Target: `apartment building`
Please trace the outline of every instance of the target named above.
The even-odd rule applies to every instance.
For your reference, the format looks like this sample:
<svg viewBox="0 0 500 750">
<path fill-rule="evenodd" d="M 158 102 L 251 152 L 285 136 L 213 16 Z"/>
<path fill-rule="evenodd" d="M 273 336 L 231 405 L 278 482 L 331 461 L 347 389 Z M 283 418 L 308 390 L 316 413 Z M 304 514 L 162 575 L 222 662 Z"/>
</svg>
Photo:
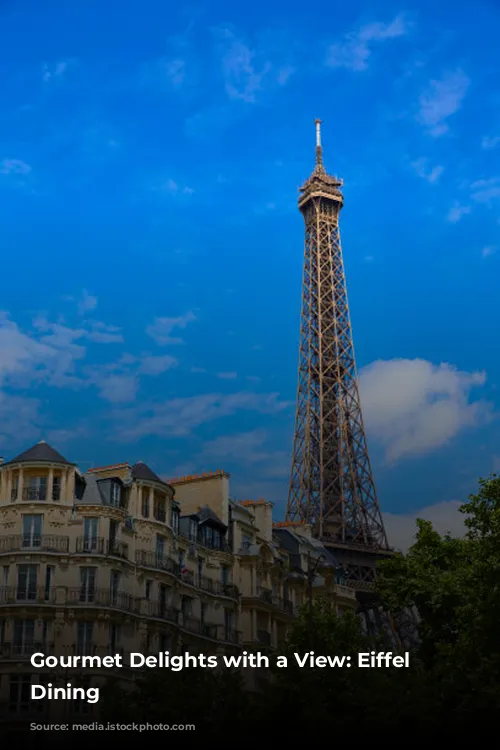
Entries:
<svg viewBox="0 0 500 750">
<path fill-rule="evenodd" d="M 146 463 L 124 463 L 82 471 L 43 440 L 0 466 L 0 702 L 10 714 L 24 714 L 34 710 L 30 702 L 31 654 L 37 651 L 47 654 L 125 655 L 133 651 L 155 654 L 161 651 L 200 653 L 235 653 L 242 648 L 275 649 L 283 639 L 308 594 L 324 593 L 335 598 L 339 607 L 356 607 L 355 592 L 343 585 L 338 565 L 311 537 L 308 528 L 272 522 L 272 504 L 263 500 L 236 503 L 230 499 L 229 475 L 222 471 L 164 481 Z M 67 679 L 68 675 L 50 672 L 51 679 Z"/>
</svg>

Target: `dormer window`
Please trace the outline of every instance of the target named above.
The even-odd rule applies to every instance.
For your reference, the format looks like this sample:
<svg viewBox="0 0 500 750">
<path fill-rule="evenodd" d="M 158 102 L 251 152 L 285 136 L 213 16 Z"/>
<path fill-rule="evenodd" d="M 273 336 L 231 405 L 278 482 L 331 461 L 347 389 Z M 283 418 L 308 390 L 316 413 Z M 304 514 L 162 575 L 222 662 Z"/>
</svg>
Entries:
<svg viewBox="0 0 500 750">
<path fill-rule="evenodd" d="M 121 495 L 121 488 L 118 482 L 112 482 L 111 487 L 111 504 L 116 507 L 120 507 Z"/>
<path fill-rule="evenodd" d="M 171 526 L 174 533 L 177 534 L 179 530 L 179 514 L 178 510 L 174 507 L 172 507 L 171 516 Z"/>
<path fill-rule="evenodd" d="M 194 542 L 197 541 L 197 524 L 196 520 L 192 519 L 190 519 L 189 524 L 189 539 Z"/>
</svg>

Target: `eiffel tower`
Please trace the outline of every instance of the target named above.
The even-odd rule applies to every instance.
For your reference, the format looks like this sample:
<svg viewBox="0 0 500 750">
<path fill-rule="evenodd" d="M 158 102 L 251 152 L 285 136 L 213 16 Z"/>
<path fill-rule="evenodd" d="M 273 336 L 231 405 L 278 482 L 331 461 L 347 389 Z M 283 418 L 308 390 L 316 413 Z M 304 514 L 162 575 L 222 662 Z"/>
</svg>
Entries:
<svg viewBox="0 0 500 750">
<path fill-rule="evenodd" d="M 343 206 L 342 180 L 327 173 L 323 164 L 320 120 L 316 120 L 316 164 L 311 175 L 301 187 L 298 205 L 305 222 L 305 241 L 297 403 L 292 466 L 286 517 L 288 521 L 310 524 L 314 536 L 330 549 L 346 572 L 349 585 L 360 591 L 370 591 L 373 587 L 376 560 L 391 554 L 373 480 L 360 404 L 339 226 L 340 211 Z"/>
</svg>

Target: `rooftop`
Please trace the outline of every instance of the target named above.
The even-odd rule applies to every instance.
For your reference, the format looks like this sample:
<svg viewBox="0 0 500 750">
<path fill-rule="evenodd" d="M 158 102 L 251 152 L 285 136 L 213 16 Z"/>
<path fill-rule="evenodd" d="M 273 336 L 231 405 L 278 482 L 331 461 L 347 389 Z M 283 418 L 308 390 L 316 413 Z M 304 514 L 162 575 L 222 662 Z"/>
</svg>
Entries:
<svg viewBox="0 0 500 750">
<path fill-rule="evenodd" d="M 173 478 L 167 480 L 169 484 L 173 485 L 178 484 L 212 479 L 218 477 L 225 477 L 229 478 L 229 474 L 223 470 L 215 470 L 215 471 L 198 474 L 189 475 Z"/>
<path fill-rule="evenodd" d="M 69 466 L 73 465 L 45 441 L 42 440 L 20 454 L 9 462 L 11 464 L 35 462 L 36 463 L 53 463 L 64 464 Z"/>
</svg>

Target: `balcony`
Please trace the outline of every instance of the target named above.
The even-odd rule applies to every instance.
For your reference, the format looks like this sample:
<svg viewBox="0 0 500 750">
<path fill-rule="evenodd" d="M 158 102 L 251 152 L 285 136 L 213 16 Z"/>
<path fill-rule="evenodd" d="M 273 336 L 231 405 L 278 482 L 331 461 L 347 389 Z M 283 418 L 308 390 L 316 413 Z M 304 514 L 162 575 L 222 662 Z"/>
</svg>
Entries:
<svg viewBox="0 0 500 750">
<path fill-rule="evenodd" d="M 256 591 L 257 597 L 262 601 L 268 604 L 273 605 L 273 595 L 272 590 L 262 587 L 258 587 Z"/>
<path fill-rule="evenodd" d="M 293 604 L 291 600 L 281 598 L 277 596 L 273 596 L 273 605 L 279 609 L 283 612 L 290 615 L 290 616 L 294 616 L 295 613 Z"/>
<path fill-rule="evenodd" d="M 216 539 L 210 539 L 203 536 L 191 536 L 191 534 L 179 532 L 179 536 L 189 541 L 190 544 L 195 544 L 206 549 L 221 552 L 231 552 L 229 544 L 224 538 Z"/>
<path fill-rule="evenodd" d="M 180 573 L 180 577 L 181 581 L 189 585 L 194 586 L 195 584 L 195 576 L 193 572 L 188 570 L 182 570 Z"/>
<path fill-rule="evenodd" d="M 138 606 L 137 599 L 126 592 L 119 591 L 115 592 L 108 589 L 95 589 L 91 587 L 82 586 L 77 588 L 67 589 L 66 605 L 71 606 L 86 606 L 111 608 L 133 613 L 138 612 Z"/>
<path fill-rule="evenodd" d="M 0 644 L 0 659 L 10 659 L 29 658 L 35 653 L 41 652 L 46 656 L 54 654 L 54 643 L 41 642 L 29 640 L 23 640 L 25 641 L 4 642 Z"/>
<path fill-rule="evenodd" d="M 202 622 L 200 625 L 200 635 L 209 638 L 213 640 L 218 640 L 218 633 L 219 627 L 218 625 Z"/>
<path fill-rule="evenodd" d="M 166 555 L 152 551 L 140 550 L 136 550 L 136 564 L 143 567 L 153 568 L 166 571 L 178 577 L 180 573 L 180 567 L 178 563 Z"/>
<path fill-rule="evenodd" d="M 175 624 L 179 624 L 179 610 L 169 606 L 166 602 L 149 600 L 144 600 L 145 610 L 146 616 L 161 619 Z"/>
<path fill-rule="evenodd" d="M 40 535 L 26 534 L 24 535 L 13 535 L 0 538 L 0 554 L 5 553 L 23 551 L 37 551 L 44 552 L 65 553 L 69 552 L 69 536 Z"/>
<path fill-rule="evenodd" d="M 239 591 L 235 585 L 230 583 L 224 583 L 220 581 L 208 578 L 200 575 L 198 583 L 199 588 L 209 593 L 226 596 L 230 598 L 237 599 L 239 595 Z"/>
<path fill-rule="evenodd" d="M 85 554 L 106 555 L 128 559 L 128 545 L 122 542 L 98 537 L 90 538 L 84 538 L 86 537 L 77 539 L 76 546 L 76 554 Z"/>
<path fill-rule="evenodd" d="M 12 586 L 10 587 L 0 587 L 0 605 L 6 606 L 20 603 L 29 605 L 34 604 L 53 604 L 55 600 L 55 593 L 54 589 L 49 587 L 25 586 Z"/>
</svg>

